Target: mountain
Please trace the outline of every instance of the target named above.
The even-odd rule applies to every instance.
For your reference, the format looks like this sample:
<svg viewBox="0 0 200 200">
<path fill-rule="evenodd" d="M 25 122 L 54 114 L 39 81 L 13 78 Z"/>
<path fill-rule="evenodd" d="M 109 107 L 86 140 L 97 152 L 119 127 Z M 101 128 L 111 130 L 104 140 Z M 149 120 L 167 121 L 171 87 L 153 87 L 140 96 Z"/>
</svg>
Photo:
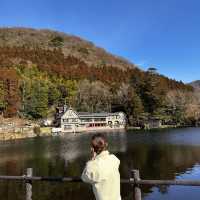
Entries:
<svg viewBox="0 0 200 200">
<path fill-rule="evenodd" d="M 192 82 L 189 84 L 195 88 L 195 89 L 199 89 L 200 91 L 200 80 L 197 80 Z"/>
<path fill-rule="evenodd" d="M 118 56 L 113 55 L 89 42 L 78 37 L 55 31 L 47 30 L 41 30 L 26 28 L 0 28 L 0 112 L 5 116 L 11 117 L 17 115 L 33 119 L 43 118 L 54 112 L 55 107 L 66 103 L 72 106 L 78 111 L 100 112 L 123 111 L 126 113 L 129 123 L 138 125 L 139 120 L 150 116 L 165 117 L 169 122 L 169 114 L 171 113 L 172 121 L 174 116 L 174 104 L 171 109 L 166 101 L 166 95 L 171 91 L 179 91 L 185 93 L 190 92 L 194 89 L 189 85 L 168 78 L 156 72 L 149 71 L 145 72 L 132 63 Z M 176 98 L 176 94 L 172 95 Z"/>
<path fill-rule="evenodd" d="M 0 28 L 0 47 L 25 47 L 34 48 L 38 47 L 42 49 L 51 50 L 57 48 L 61 49 L 65 57 L 71 56 L 76 58 L 84 62 L 90 66 L 94 66 L 107 65 L 117 67 L 121 69 L 129 67 L 135 67 L 135 65 L 125 59 L 118 56 L 113 55 L 105 51 L 103 48 L 97 47 L 91 42 L 87 41 L 76 36 L 66 34 L 61 32 L 44 29 L 38 30 L 40 29 L 22 28 Z"/>
</svg>

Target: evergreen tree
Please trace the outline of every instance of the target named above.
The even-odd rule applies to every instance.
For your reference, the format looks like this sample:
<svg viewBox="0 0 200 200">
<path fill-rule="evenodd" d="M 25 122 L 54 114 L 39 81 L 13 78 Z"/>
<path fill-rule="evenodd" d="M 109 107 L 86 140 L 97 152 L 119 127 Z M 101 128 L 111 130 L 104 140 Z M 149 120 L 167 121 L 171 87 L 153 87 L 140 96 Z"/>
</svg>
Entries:
<svg viewBox="0 0 200 200">
<path fill-rule="evenodd" d="M 160 109 L 161 109 L 164 104 L 165 94 L 166 93 L 164 88 L 163 88 L 157 75 L 156 74 L 148 73 L 147 74 L 146 79 L 140 87 L 140 91 L 143 102 L 145 107 L 145 111 L 152 114 L 156 113 Z"/>
<path fill-rule="evenodd" d="M 58 89 L 55 84 L 50 84 L 48 91 L 48 105 L 51 105 L 49 106 L 53 105 L 57 105 L 60 97 L 61 97 L 60 91 Z"/>
<path fill-rule="evenodd" d="M 25 109 L 28 115 L 34 118 L 41 118 L 46 116 L 47 115 L 48 107 L 48 87 L 46 83 L 41 80 L 35 80 L 32 85 L 31 88 L 30 95 L 28 99 L 27 100 L 26 105 L 26 109 Z"/>
</svg>

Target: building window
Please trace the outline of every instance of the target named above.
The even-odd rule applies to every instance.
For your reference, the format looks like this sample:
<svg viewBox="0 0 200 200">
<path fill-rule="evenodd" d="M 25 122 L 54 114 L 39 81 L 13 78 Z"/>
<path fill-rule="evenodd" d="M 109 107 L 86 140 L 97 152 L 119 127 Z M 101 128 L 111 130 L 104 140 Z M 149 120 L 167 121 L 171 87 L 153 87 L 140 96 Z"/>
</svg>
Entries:
<svg viewBox="0 0 200 200">
<path fill-rule="evenodd" d="M 68 130 L 72 128 L 70 125 L 65 125 L 64 128 L 64 130 Z"/>
<path fill-rule="evenodd" d="M 67 118 L 63 119 L 63 122 L 68 123 L 73 123 L 78 122 L 78 119 L 76 118 L 70 118 L 66 119 Z"/>
<path fill-rule="evenodd" d="M 78 122 L 78 119 L 75 118 L 70 121 L 74 122 Z"/>
<path fill-rule="evenodd" d="M 69 120 L 67 119 L 63 119 L 63 122 L 69 122 Z"/>
<path fill-rule="evenodd" d="M 121 126 L 120 125 L 119 121 L 115 121 L 115 126 L 117 127 Z"/>
<path fill-rule="evenodd" d="M 80 120 L 83 122 L 91 122 L 92 120 L 92 118 L 84 118 Z"/>
<path fill-rule="evenodd" d="M 98 121 L 101 122 L 106 121 L 106 118 L 95 118 L 94 121 Z"/>
<path fill-rule="evenodd" d="M 94 125 L 93 124 L 89 124 L 89 127 L 93 127 Z"/>
</svg>

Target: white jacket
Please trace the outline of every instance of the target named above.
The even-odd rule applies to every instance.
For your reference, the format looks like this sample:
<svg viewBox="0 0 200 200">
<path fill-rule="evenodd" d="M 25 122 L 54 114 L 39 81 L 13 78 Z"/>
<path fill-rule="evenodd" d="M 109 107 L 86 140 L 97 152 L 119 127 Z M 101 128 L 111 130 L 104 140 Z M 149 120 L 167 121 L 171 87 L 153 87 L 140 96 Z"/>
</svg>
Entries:
<svg viewBox="0 0 200 200">
<path fill-rule="evenodd" d="M 84 170 L 81 177 L 83 181 L 92 184 L 93 190 L 96 200 L 121 200 L 120 191 L 120 181 L 119 166 L 120 162 L 118 158 L 115 155 L 111 154 L 110 155 L 108 151 L 103 151 L 93 160 L 88 161 Z"/>
</svg>

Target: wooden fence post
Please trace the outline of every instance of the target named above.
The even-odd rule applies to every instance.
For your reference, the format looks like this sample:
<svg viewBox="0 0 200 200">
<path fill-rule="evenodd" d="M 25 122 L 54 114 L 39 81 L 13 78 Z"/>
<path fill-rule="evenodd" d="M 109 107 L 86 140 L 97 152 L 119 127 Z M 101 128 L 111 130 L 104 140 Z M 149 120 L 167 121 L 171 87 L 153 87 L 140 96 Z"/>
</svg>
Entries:
<svg viewBox="0 0 200 200">
<path fill-rule="evenodd" d="M 26 200 L 32 200 L 32 181 L 30 180 L 26 180 Z M 26 176 L 28 177 L 32 177 L 33 173 L 33 169 L 31 168 L 27 168 L 27 172 Z"/>
<path fill-rule="evenodd" d="M 137 200 L 141 200 L 142 199 L 141 194 L 141 190 L 137 184 L 134 184 L 134 199 Z M 132 170 L 131 173 L 131 175 L 134 180 L 135 183 L 136 181 L 141 179 L 140 178 L 139 170 Z"/>
</svg>

